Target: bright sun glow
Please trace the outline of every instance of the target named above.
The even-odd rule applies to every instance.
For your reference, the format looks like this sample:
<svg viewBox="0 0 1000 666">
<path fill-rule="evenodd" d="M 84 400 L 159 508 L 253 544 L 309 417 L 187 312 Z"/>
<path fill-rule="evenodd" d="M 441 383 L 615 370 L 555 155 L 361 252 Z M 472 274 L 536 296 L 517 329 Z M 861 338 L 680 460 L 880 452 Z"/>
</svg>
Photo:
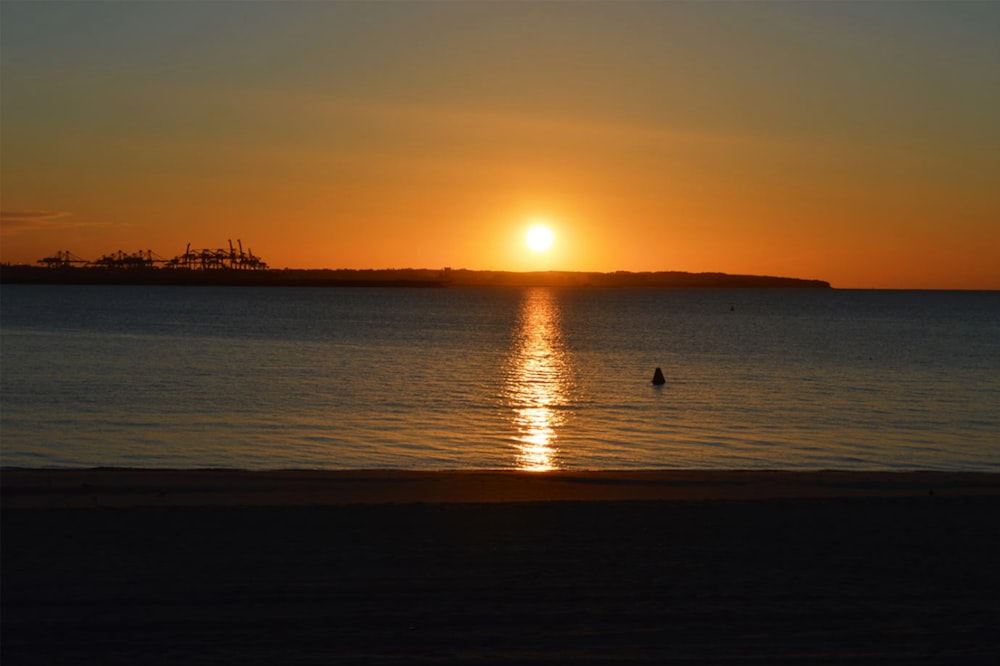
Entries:
<svg viewBox="0 0 1000 666">
<path fill-rule="evenodd" d="M 526 235 L 526 242 L 529 248 L 535 252 L 543 252 L 548 250 L 552 246 L 554 239 L 553 232 L 547 226 L 541 225 L 535 225 L 530 228 Z"/>
</svg>

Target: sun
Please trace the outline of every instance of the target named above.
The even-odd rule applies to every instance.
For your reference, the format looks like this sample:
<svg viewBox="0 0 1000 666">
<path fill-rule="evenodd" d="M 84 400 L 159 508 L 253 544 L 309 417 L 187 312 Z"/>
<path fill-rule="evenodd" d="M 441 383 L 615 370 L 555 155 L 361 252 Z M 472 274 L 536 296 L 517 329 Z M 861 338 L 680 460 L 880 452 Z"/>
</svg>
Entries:
<svg viewBox="0 0 1000 666">
<path fill-rule="evenodd" d="M 533 252 L 540 253 L 548 251 L 551 247 L 554 241 L 554 235 L 550 228 L 544 225 L 536 224 L 529 229 L 526 234 L 525 239 L 527 245 Z"/>
</svg>

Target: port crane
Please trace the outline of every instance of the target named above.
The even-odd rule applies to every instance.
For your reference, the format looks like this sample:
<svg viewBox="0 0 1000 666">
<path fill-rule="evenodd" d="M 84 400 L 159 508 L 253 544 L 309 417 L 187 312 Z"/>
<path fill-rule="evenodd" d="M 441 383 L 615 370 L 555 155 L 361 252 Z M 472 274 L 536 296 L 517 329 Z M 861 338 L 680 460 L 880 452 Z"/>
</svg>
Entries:
<svg viewBox="0 0 1000 666">
<path fill-rule="evenodd" d="M 50 268 L 63 268 L 78 264 L 91 268 L 104 268 L 114 270 L 123 270 L 148 269 L 160 266 L 170 269 L 205 270 L 266 270 L 269 266 L 248 247 L 245 251 L 239 238 L 235 248 L 230 238 L 227 249 L 192 249 L 190 242 L 182 255 L 167 259 L 148 249 L 129 253 L 120 250 L 102 256 L 94 261 L 85 260 L 68 251 L 58 251 L 55 255 L 39 259 L 38 263 Z"/>
<path fill-rule="evenodd" d="M 162 264 L 168 262 L 164 258 L 150 250 L 140 250 L 133 253 L 126 253 L 120 250 L 115 253 L 104 255 L 92 263 L 92 265 L 111 269 L 141 269 L 154 267 L 156 263 Z"/>
<path fill-rule="evenodd" d="M 57 251 L 54 256 L 46 257 L 38 260 L 38 263 L 46 266 L 52 268 L 68 267 L 74 264 L 89 264 L 90 262 L 75 255 L 66 249 L 65 251 Z"/>
</svg>

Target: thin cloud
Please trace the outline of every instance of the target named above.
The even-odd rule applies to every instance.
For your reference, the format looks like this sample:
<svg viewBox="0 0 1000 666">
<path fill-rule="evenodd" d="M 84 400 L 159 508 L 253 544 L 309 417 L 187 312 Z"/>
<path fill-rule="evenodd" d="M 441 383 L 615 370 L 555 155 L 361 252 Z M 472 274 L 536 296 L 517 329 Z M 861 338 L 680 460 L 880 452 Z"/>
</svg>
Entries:
<svg viewBox="0 0 1000 666">
<path fill-rule="evenodd" d="M 89 222 L 71 219 L 73 214 L 66 211 L 36 210 L 5 210 L 0 212 L 0 231 L 4 234 L 38 231 L 48 231 L 82 227 L 96 227 L 109 226 L 105 223 Z"/>
</svg>

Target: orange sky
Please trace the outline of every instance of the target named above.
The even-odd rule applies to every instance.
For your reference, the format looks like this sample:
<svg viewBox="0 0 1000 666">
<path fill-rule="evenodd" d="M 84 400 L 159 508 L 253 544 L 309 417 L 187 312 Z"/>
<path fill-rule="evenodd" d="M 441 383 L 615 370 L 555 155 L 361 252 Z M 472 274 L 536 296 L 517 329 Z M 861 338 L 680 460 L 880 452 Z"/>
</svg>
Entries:
<svg viewBox="0 0 1000 666">
<path fill-rule="evenodd" d="M 2 261 L 31 263 L 64 248 L 88 260 L 116 250 L 151 249 L 169 258 L 186 248 L 217 248 L 239 238 L 273 267 L 423 268 L 718 271 L 825 279 L 842 288 L 1000 288 L 1000 3 L 237 3 L 3 3 L 0 7 Z M 548 218 L 558 240 L 547 254 L 530 253 L 522 240 L 532 218 Z"/>
</svg>

